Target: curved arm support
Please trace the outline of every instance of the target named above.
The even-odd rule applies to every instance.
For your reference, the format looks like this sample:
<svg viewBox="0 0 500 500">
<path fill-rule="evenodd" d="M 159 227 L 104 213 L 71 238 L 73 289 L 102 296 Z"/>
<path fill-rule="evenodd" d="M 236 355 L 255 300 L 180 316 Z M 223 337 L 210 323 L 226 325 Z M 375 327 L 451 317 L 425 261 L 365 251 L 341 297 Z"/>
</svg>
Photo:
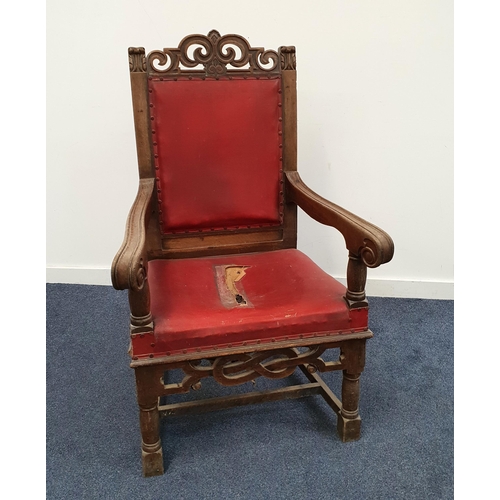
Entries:
<svg viewBox="0 0 500 500">
<path fill-rule="evenodd" d="M 391 260 L 394 252 L 394 245 L 390 236 L 381 229 L 346 210 L 341 207 L 330 202 L 317 194 L 305 185 L 297 172 L 286 172 L 288 195 L 288 199 L 294 202 L 314 219 L 321 223 L 335 228 L 341 232 L 346 242 L 346 246 L 352 256 L 358 257 L 365 266 L 374 268 Z"/>
<path fill-rule="evenodd" d="M 146 286 L 147 267 L 148 263 L 146 241 L 146 232 L 151 210 L 151 204 L 154 187 L 154 178 L 140 179 L 140 181 L 138 193 L 130 211 L 127 221 L 124 240 L 121 247 L 114 258 L 111 270 L 113 288 L 121 290 L 128 289 L 132 292 L 141 292 Z"/>
<path fill-rule="evenodd" d="M 347 287 L 346 298 L 351 308 L 363 307 L 367 305 L 365 293 L 366 273 L 366 267 L 374 268 L 391 260 L 394 252 L 394 245 L 390 236 L 378 227 L 321 197 L 304 184 L 297 171 L 286 172 L 288 200 L 294 202 L 314 219 L 321 223 L 335 228 L 340 231 L 344 238 L 349 252 L 349 258 L 347 270 Z"/>
</svg>

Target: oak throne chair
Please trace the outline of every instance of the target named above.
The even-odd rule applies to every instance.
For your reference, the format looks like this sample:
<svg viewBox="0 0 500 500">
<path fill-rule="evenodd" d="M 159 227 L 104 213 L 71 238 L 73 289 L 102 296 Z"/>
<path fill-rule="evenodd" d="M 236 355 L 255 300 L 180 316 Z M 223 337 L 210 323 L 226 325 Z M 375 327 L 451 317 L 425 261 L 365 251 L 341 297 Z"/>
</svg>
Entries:
<svg viewBox="0 0 500 500">
<path fill-rule="evenodd" d="M 146 55 L 144 48 L 129 48 L 129 63 L 140 180 L 138 193 L 127 220 L 125 239 L 112 264 L 112 281 L 115 289 L 128 289 L 130 309 L 130 355 L 135 374 L 142 440 L 143 475 L 160 475 L 164 471 L 159 419 L 168 416 L 320 394 L 337 414 L 337 431 L 342 441 L 356 440 L 360 437 L 359 381 L 365 360 L 365 341 L 373 335 L 368 326 L 368 305 L 365 294 L 366 271 L 391 260 L 394 246 L 390 237 L 380 229 L 312 192 L 297 174 L 296 48 L 282 45 L 277 51 L 251 47 L 245 38 L 211 31 L 208 35 L 189 35 L 176 48 L 156 50 Z M 347 247 L 347 288 L 335 280 L 297 249 L 297 205 L 316 221 L 341 231 Z M 168 396 L 200 389 L 203 379 L 211 377 L 224 386 L 236 386 L 263 376 L 275 380 L 289 376 L 298 368 L 307 378 L 307 383 L 223 397 L 169 403 Z M 338 399 L 317 373 L 342 370 L 342 389 Z M 325 361 L 320 357 L 328 349 L 339 349 L 337 361 Z M 176 383 L 166 376 L 172 369 L 183 374 Z"/>
</svg>

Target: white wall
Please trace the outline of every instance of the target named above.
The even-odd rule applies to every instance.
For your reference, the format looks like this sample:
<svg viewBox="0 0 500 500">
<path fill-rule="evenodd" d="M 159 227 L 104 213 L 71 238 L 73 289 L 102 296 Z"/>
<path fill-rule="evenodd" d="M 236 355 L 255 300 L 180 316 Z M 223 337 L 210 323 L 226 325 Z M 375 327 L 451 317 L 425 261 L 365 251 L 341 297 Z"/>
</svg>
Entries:
<svg viewBox="0 0 500 500">
<path fill-rule="evenodd" d="M 275 49 L 282 44 L 297 46 L 299 141 L 299 170 L 303 179 L 317 192 L 385 229 L 394 238 L 396 251 L 392 262 L 369 272 L 368 291 L 369 295 L 444 298 L 453 297 L 453 2 L 449 0 L 403 0 L 241 1 L 103 0 L 47 0 L 47 282 L 110 284 L 109 267 L 122 241 L 126 216 L 136 193 L 138 179 L 129 82 L 127 47 L 144 46 L 147 51 L 175 45 L 187 34 L 218 30 L 221 34 L 236 33 L 245 36 L 252 45 Z M 347 260 L 342 236 L 301 214 L 299 220 L 299 247 L 334 277 L 344 277 Z"/>
</svg>

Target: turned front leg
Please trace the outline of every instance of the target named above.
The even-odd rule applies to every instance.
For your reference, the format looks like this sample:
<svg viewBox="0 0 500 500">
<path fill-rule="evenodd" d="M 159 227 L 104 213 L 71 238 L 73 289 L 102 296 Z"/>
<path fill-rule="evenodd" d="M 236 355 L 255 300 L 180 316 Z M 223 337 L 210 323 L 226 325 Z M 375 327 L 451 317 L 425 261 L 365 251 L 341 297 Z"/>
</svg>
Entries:
<svg viewBox="0 0 500 500">
<path fill-rule="evenodd" d="M 365 340 L 357 340 L 347 343 L 342 348 L 342 355 L 346 367 L 343 371 L 342 388 L 342 406 L 338 415 L 337 426 L 338 434 L 343 442 L 352 441 L 359 439 L 361 428 L 361 419 L 359 413 L 359 402 L 360 388 L 359 384 L 361 372 L 363 371 L 365 358 Z"/>
<path fill-rule="evenodd" d="M 147 477 L 152 476 L 164 474 L 162 446 L 160 436 L 160 417 L 158 407 L 158 397 L 155 390 L 155 374 L 146 368 L 136 368 L 137 395 L 140 413 L 139 417 L 142 442 L 141 448 L 142 452 L 142 461 L 143 475 Z"/>
<path fill-rule="evenodd" d="M 157 403 L 149 407 L 140 406 L 140 424 L 142 439 L 142 457 L 143 475 L 147 477 L 150 476 L 160 475 L 164 473 L 163 462 L 162 448 L 160 436 L 160 421 L 158 407 Z"/>
<path fill-rule="evenodd" d="M 337 428 L 339 435 L 343 442 L 351 441 L 359 439 L 361 426 L 361 419 L 359 415 L 359 384 L 360 374 L 350 374 L 344 371 L 342 385 L 342 408 L 338 415 Z"/>
</svg>

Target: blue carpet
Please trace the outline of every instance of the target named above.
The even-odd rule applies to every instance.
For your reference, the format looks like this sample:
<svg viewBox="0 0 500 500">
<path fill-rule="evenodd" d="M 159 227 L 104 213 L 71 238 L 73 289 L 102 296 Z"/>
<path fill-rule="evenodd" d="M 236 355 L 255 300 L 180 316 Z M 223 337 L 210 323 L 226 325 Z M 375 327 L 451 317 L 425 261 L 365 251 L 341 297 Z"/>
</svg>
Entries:
<svg viewBox="0 0 500 500">
<path fill-rule="evenodd" d="M 320 396 L 270 403 L 164 420 L 162 434 L 166 471 L 163 476 L 144 479 L 141 474 L 140 442 L 133 370 L 128 367 L 128 304 L 126 292 L 117 292 L 109 286 L 47 284 L 47 412 L 46 479 L 48 499 L 235 499 L 254 500 L 280 499 L 391 500 L 453 499 L 453 302 L 412 299 L 370 298 L 370 326 L 376 337 L 367 341 L 367 364 L 361 379 L 360 413 L 363 421 L 361 440 L 351 443 L 341 443 L 336 434 L 336 417 Z M 227 389 L 206 382 L 194 396 L 227 394 Z M 257 389 L 297 382 L 302 374 L 280 381 L 257 380 Z M 339 386 L 340 373 L 322 375 L 336 392 Z"/>
</svg>

